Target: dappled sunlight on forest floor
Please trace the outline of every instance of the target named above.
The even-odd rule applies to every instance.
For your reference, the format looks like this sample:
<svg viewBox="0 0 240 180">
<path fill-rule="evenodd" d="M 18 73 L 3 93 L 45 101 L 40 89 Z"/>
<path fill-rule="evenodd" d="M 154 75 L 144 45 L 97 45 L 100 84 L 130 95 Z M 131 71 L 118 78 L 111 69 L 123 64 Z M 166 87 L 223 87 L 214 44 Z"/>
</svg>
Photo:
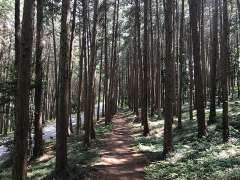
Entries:
<svg viewBox="0 0 240 180">
<path fill-rule="evenodd" d="M 144 167 L 148 161 L 142 153 L 136 151 L 133 147 L 133 139 L 126 120 L 121 114 L 119 114 L 113 118 L 113 129 L 112 133 L 108 134 L 102 139 L 100 141 L 104 144 L 101 148 L 99 162 L 92 167 L 92 171 L 90 171 L 88 179 L 112 180 L 117 179 L 122 180 L 126 179 L 137 180 L 144 179 Z"/>
<path fill-rule="evenodd" d="M 210 126 L 208 126 L 208 136 L 201 139 L 197 139 L 197 126 L 196 117 L 191 121 L 189 118 L 188 106 L 183 106 L 183 129 L 176 129 L 177 119 L 174 122 L 173 136 L 174 150 L 165 161 L 161 161 L 160 159 L 163 148 L 163 129 L 164 121 L 161 115 L 155 115 L 151 118 L 149 118 L 149 124 L 151 131 L 150 136 L 146 137 L 142 137 L 142 128 L 140 122 L 134 122 L 135 117 L 133 114 L 129 114 L 128 118 L 131 124 L 132 131 L 135 133 L 135 147 L 141 152 L 145 154 L 152 163 L 149 166 L 145 167 L 146 177 L 148 179 L 201 179 L 220 179 L 239 178 L 240 174 L 240 114 L 239 116 L 240 108 L 240 104 L 237 100 L 236 102 L 230 102 L 229 112 L 230 134 L 230 138 L 229 143 L 223 144 L 222 142 L 221 113 L 221 108 L 218 106 L 217 113 L 217 123 Z M 206 120 L 208 120 L 209 110 L 206 108 Z M 196 114 L 194 111 L 194 117 Z"/>
<path fill-rule="evenodd" d="M 68 139 L 68 166 L 66 170 L 66 175 L 65 179 L 82 179 L 88 171 L 92 163 L 96 162 L 99 157 L 99 148 L 101 143 L 99 140 L 93 141 L 90 149 L 85 148 L 82 143 L 83 138 L 83 134 L 79 135 L 72 134 Z M 53 179 L 54 175 L 55 161 L 55 153 L 56 143 L 55 139 L 50 139 L 45 142 L 45 150 L 44 155 L 39 158 L 35 160 L 30 162 L 28 168 L 28 179 Z M 12 159 L 10 158 L 2 163 L 0 166 L 0 178 L 5 180 L 11 179 Z M 100 139 L 101 136 L 106 133 L 111 132 L 111 125 L 107 126 L 103 126 L 103 120 L 97 123 L 96 129 L 97 139 Z"/>
<path fill-rule="evenodd" d="M 217 123 L 212 125 L 208 126 L 208 136 L 201 139 L 197 139 L 197 132 L 196 111 L 193 112 L 194 115 L 193 120 L 189 120 L 188 105 L 183 106 L 182 122 L 183 128 L 178 130 L 177 125 L 177 119 L 174 119 L 173 128 L 173 135 L 174 151 L 168 156 L 166 160 L 161 160 L 161 155 L 163 148 L 163 134 L 164 120 L 162 114 L 154 114 L 149 120 L 150 135 L 146 137 L 142 136 L 143 128 L 140 121 L 133 112 L 125 109 L 121 109 L 118 114 L 114 116 L 112 124 L 105 126 L 103 120 L 97 122 L 96 130 L 97 140 L 93 142 L 90 149 L 86 149 L 82 143 L 83 139 L 83 135 L 71 135 L 68 139 L 68 166 L 66 170 L 66 179 L 110 179 L 147 179 L 151 180 L 166 179 L 223 179 L 240 178 L 240 173 L 240 101 L 229 102 L 229 110 L 230 138 L 229 143 L 222 144 L 222 135 L 221 116 L 222 112 L 221 107 L 217 107 Z M 51 179 L 54 177 L 55 155 L 55 139 L 50 139 L 45 142 L 45 152 L 43 156 L 31 162 L 28 167 L 28 178 L 33 179 L 37 178 L 44 179 Z M 0 178 L 11 179 L 11 174 L 12 158 L 0 164 Z M 208 120 L 209 113 L 209 109 L 205 108 L 206 120 Z"/>
</svg>

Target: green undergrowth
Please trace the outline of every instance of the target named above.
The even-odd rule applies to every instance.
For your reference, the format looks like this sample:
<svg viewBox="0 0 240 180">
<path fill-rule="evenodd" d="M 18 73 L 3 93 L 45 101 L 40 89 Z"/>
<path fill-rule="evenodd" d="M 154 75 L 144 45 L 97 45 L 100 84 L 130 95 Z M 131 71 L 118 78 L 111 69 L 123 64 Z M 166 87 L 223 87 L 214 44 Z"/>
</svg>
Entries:
<svg viewBox="0 0 240 180">
<path fill-rule="evenodd" d="M 148 158 L 150 163 L 146 168 L 145 166 L 146 179 L 152 180 L 167 179 L 171 180 L 174 179 L 184 180 L 207 179 L 240 179 L 240 113 L 240 103 L 231 101 L 229 109 L 230 137 L 229 143 L 224 144 L 222 141 L 221 114 L 222 112 L 220 106 L 217 110 L 217 123 L 208 127 L 208 136 L 200 139 L 197 138 L 197 129 L 196 116 L 193 120 L 189 120 L 187 105 L 183 107 L 183 129 L 176 129 L 176 119 L 173 126 L 173 137 L 174 151 L 164 161 L 160 160 L 162 149 L 163 151 L 163 130 L 164 122 L 161 115 L 155 115 L 149 119 L 149 125 L 151 132 L 148 137 L 142 137 L 142 128 L 141 123 L 136 121 L 136 117 L 131 113 L 129 111 L 127 116 L 129 120 L 135 141 L 135 148 L 145 154 Z M 206 121 L 208 118 L 209 110 L 207 108 L 206 113 Z"/>
<path fill-rule="evenodd" d="M 0 146 L 3 145 L 7 144 L 5 143 L 12 140 L 13 138 L 13 133 L 9 133 L 9 134 L 5 136 L 5 135 L 0 134 Z"/>
<path fill-rule="evenodd" d="M 102 121 L 101 124 L 100 123 L 97 129 L 96 127 L 96 133 L 97 135 L 101 135 L 112 131 L 113 125 L 112 124 L 104 125 L 104 124 Z"/>
<path fill-rule="evenodd" d="M 0 146 L 3 145 L 9 147 L 7 148 L 11 148 L 13 147 L 12 143 L 13 144 L 14 137 L 14 133 L 13 131 L 9 132 L 8 130 L 8 133 L 6 135 L 2 134 L 0 134 Z M 44 125 L 44 126 L 48 126 L 53 124 L 55 123 L 55 119 L 49 119 Z"/>
<path fill-rule="evenodd" d="M 76 135 L 74 134 L 68 137 L 68 166 L 67 166 L 64 179 L 70 180 L 75 179 L 83 179 L 83 178 L 91 167 L 91 164 L 95 163 L 99 158 L 100 141 L 98 139 L 106 133 L 110 132 L 112 129 L 112 125 L 104 126 L 102 122 L 98 122 L 96 128 L 96 132 L 97 140 L 93 141 L 90 148 L 85 148 L 82 142 L 83 135 Z M 43 179 L 48 180 L 54 179 L 55 157 L 55 148 L 56 140 L 50 140 L 45 143 L 45 152 L 43 156 L 36 160 L 29 163 L 28 170 L 28 179 Z M 6 180 L 11 179 L 12 164 L 12 160 L 9 159 L 2 164 L 0 168 L 0 179 Z"/>
</svg>

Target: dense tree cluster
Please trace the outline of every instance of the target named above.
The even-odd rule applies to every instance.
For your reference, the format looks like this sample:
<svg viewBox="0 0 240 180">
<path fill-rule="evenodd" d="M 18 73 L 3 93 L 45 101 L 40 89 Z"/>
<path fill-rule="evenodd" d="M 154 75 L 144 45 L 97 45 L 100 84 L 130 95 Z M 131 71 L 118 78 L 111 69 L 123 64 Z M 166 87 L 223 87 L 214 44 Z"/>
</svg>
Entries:
<svg viewBox="0 0 240 180">
<path fill-rule="evenodd" d="M 188 104 L 191 121 L 195 110 L 199 139 L 207 135 L 207 124 L 216 123 L 216 105 L 222 106 L 222 125 L 223 141 L 227 142 L 229 138 L 228 115 L 228 99 L 240 98 L 239 38 L 240 14 L 240 1 L 214 0 L 107 0 L 14 0 L 0 1 L 0 133 L 6 136 L 14 131 L 14 158 L 13 179 L 26 179 L 27 163 L 30 157 L 36 158 L 43 154 L 43 125 L 56 118 L 56 173 L 59 178 L 67 164 L 67 137 L 74 133 L 84 135 L 84 145 L 89 148 L 92 140 L 96 138 L 95 131 L 96 121 L 103 117 L 106 125 L 111 124 L 112 118 L 117 111 L 118 107 L 127 107 L 135 113 L 137 121 L 141 121 L 143 128 L 143 136 L 147 136 L 151 130 L 148 124 L 148 118 L 156 114 L 163 114 L 165 119 L 164 128 L 164 139 L 163 158 L 174 149 L 172 127 L 185 128 L 182 123 L 182 104 Z M 73 127 L 72 114 L 77 114 L 77 127 Z M 205 111 L 206 107 L 210 107 L 210 115 L 206 118 Z M 94 118 L 97 106 L 97 119 Z M 80 115 L 84 111 L 84 118 Z"/>
</svg>

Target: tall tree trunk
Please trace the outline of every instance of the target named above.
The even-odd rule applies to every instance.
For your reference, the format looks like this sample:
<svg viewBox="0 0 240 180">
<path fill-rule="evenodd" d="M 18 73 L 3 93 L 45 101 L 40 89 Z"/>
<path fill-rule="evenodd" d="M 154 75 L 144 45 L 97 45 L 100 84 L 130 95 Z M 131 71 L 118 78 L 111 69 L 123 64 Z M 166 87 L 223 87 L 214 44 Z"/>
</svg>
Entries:
<svg viewBox="0 0 240 180">
<path fill-rule="evenodd" d="M 60 46 L 59 69 L 59 87 L 58 114 L 56 124 L 56 164 L 55 168 L 57 177 L 61 177 L 61 174 L 66 167 L 67 163 L 67 144 L 68 122 L 68 107 L 69 77 L 69 72 L 70 50 L 70 46 L 69 37 L 70 33 L 69 29 L 70 25 L 70 5 L 71 1 L 69 0 L 63 0 L 62 3 L 62 10 L 61 25 Z"/>
<path fill-rule="evenodd" d="M 206 106 L 206 90 L 207 90 L 206 86 L 207 78 L 206 69 L 206 65 L 205 48 L 205 20 L 204 22 L 205 14 L 205 0 L 201 0 L 201 24 L 200 28 L 201 34 L 200 33 L 201 39 L 201 54 L 202 68 L 203 84 L 204 102 L 205 108 Z"/>
<path fill-rule="evenodd" d="M 59 89 L 58 82 L 58 69 L 57 54 L 56 40 L 55 31 L 54 16 L 54 9 L 53 9 L 51 18 L 52 28 L 52 37 L 53 43 L 54 59 L 54 70 L 55 86 L 55 117 L 57 120 L 58 110 L 58 94 Z"/>
<path fill-rule="evenodd" d="M 154 108 L 156 99 L 155 98 L 155 90 L 154 86 L 155 84 L 154 80 L 155 81 L 154 77 L 155 73 L 155 69 L 154 54 L 154 42 L 153 24 L 152 15 L 153 17 L 152 8 L 152 0 L 149 0 L 149 8 L 150 24 L 150 48 L 150 57 L 149 68 L 150 70 L 149 75 L 150 79 L 149 88 L 150 86 L 149 93 L 150 91 L 150 96 L 149 98 L 151 99 L 150 103 L 150 115 L 153 116 L 154 114 L 155 109 Z"/>
<path fill-rule="evenodd" d="M 78 79 L 79 79 L 78 86 L 77 103 L 78 101 L 77 110 L 77 119 L 76 134 L 79 134 L 79 131 L 81 127 L 81 100 L 82 88 L 82 84 L 83 68 L 83 62 L 84 54 L 83 49 L 84 48 L 80 49 L 81 46 L 82 48 L 84 43 L 87 43 L 84 41 L 86 41 L 83 36 L 84 36 L 83 32 L 81 37 L 81 25 L 79 24 L 79 50 L 80 54 L 79 59 L 79 70 L 78 74 L 79 72 Z M 79 21 L 80 19 L 80 11 L 79 13 Z"/>
<path fill-rule="evenodd" d="M 134 86 L 133 90 L 134 92 L 134 111 L 136 115 L 137 120 L 139 115 L 138 108 L 138 99 L 139 95 L 138 91 L 139 81 L 138 82 L 139 78 L 139 67 L 137 49 L 138 45 L 137 37 L 138 35 L 136 34 L 138 33 L 134 34 L 133 40 L 134 48 L 137 50 L 135 51 L 133 52 L 134 56 L 133 62 L 134 66 L 134 75 L 133 79 L 135 80 L 133 80 Z M 137 31 L 138 17 L 138 10 L 137 5 L 135 0 L 135 16 L 134 29 L 135 33 Z"/>
<path fill-rule="evenodd" d="M 30 0 L 24 0 L 23 16 L 22 23 L 21 39 L 20 52 L 20 56 L 18 64 L 18 74 L 17 87 L 16 110 L 16 121 L 15 144 L 15 152 L 14 156 L 13 175 L 13 179 L 18 180 L 25 180 L 27 177 L 27 156 L 28 140 L 29 116 L 29 98 L 31 78 L 31 66 L 32 54 L 33 32 L 33 24 L 34 4 L 34 0 L 28 1 Z"/>
<path fill-rule="evenodd" d="M 111 56 L 111 60 L 109 68 L 109 78 L 108 95 L 107 100 L 109 100 L 105 103 L 107 104 L 106 115 L 106 121 L 108 125 L 111 121 L 112 115 L 112 99 L 112 95 L 113 89 L 112 91 L 113 77 L 115 68 L 114 70 L 113 67 L 113 63 L 115 63 L 114 49 L 115 45 L 115 39 L 116 20 L 117 4 L 117 0 L 115 0 L 114 3 L 113 17 L 112 30 L 112 37 L 111 42 L 112 40 Z"/>
<path fill-rule="evenodd" d="M 221 38 L 221 43 L 222 59 L 221 64 L 222 62 L 222 78 L 221 76 L 222 82 L 222 99 L 223 105 L 222 103 L 223 111 L 223 119 L 222 123 L 223 131 L 223 141 L 226 142 L 227 142 L 229 138 L 228 111 L 228 88 L 229 68 L 230 59 L 229 40 L 229 29 L 228 10 L 228 4 L 227 0 L 223 0 L 223 24 L 223 30 Z"/>
<path fill-rule="evenodd" d="M 156 96 L 156 109 L 158 113 L 160 113 L 161 103 L 161 72 L 162 62 L 160 50 L 161 40 L 160 23 L 161 25 L 160 18 L 160 13 L 162 12 L 158 10 L 162 8 L 159 8 L 159 0 L 156 0 L 156 25 L 157 35 L 157 39 L 156 46 L 157 44 L 156 57 L 156 84 L 155 88 Z"/>
<path fill-rule="evenodd" d="M 166 2 L 165 13 L 165 24 L 166 28 L 165 35 L 165 49 L 166 47 L 165 52 L 166 59 L 165 64 L 166 68 L 166 72 L 165 93 L 165 103 L 164 114 L 165 118 L 164 125 L 164 141 L 163 154 L 164 156 L 169 153 L 173 150 L 172 137 L 172 130 L 173 114 L 173 110 L 175 102 L 174 93 L 175 93 L 174 72 L 175 67 L 172 48 L 173 46 L 172 42 L 173 38 L 173 23 L 172 25 L 173 19 L 173 0 L 169 0 Z"/>
<path fill-rule="evenodd" d="M 190 20 L 192 39 L 193 52 L 194 66 L 194 79 L 196 92 L 195 93 L 195 103 L 197 111 L 198 131 L 198 137 L 201 138 L 201 137 L 206 135 L 206 134 L 205 111 L 204 106 L 203 84 L 200 57 L 200 41 L 199 26 L 200 4 L 199 0 L 191 0 L 189 1 L 190 9 L 189 7 L 190 13 Z"/>
<path fill-rule="evenodd" d="M 104 71 L 105 75 L 104 82 L 104 90 L 105 104 L 103 113 L 106 117 L 106 112 L 108 108 L 108 81 L 109 77 L 108 72 L 109 72 L 108 67 L 108 36 L 107 19 L 107 0 L 104 0 Z M 108 124 L 109 123 L 107 119 L 105 117 L 105 124 Z"/>
<path fill-rule="evenodd" d="M 115 0 L 114 7 L 113 17 L 112 38 L 112 47 L 110 69 L 110 73 L 108 97 L 108 109 L 106 109 L 106 122 L 110 123 L 115 110 L 113 109 L 116 109 L 115 104 L 115 92 L 116 78 L 117 72 L 116 74 L 117 68 L 117 45 L 118 31 L 119 21 L 118 23 L 119 17 L 119 0 Z"/>
<path fill-rule="evenodd" d="M 193 91 L 194 87 L 193 76 L 193 66 L 192 51 L 192 47 L 191 32 L 189 32 L 188 48 L 189 50 L 188 54 L 189 62 L 189 116 L 190 120 L 193 120 Z"/>
<path fill-rule="evenodd" d="M 149 46 L 148 27 L 148 16 L 149 2 L 148 0 L 144 0 L 144 33 L 143 52 L 143 76 L 142 89 L 143 87 L 142 94 L 142 120 L 144 128 L 143 133 L 144 136 L 146 136 L 149 134 L 148 117 L 148 63 L 149 58 L 148 53 Z"/>
<path fill-rule="evenodd" d="M 100 110 L 102 110 L 100 106 L 101 96 L 101 90 L 102 76 L 102 66 L 103 62 L 102 64 L 103 58 L 103 42 L 101 42 L 101 49 L 100 64 L 100 69 L 99 78 L 98 93 L 98 99 L 97 114 L 97 120 L 99 120 L 100 114 Z"/>
<path fill-rule="evenodd" d="M 77 0 L 74 0 L 73 7 L 73 13 L 72 17 L 73 15 L 72 22 L 71 30 L 70 47 L 70 53 L 69 70 L 69 94 L 68 92 L 69 96 L 68 104 L 69 124 L 69 129 L 72 134 L 73 132 L 72 119 L 71 114 L 72 116 L 72 111 L 71 94 L 72 90 L 71 92 L 71 86 L 72 82 L 71 84 L 72 74 L 72 57 L 73 43 L 75 34 L 76 18 L 76 12 L 77 4 Z"/>
<path fill-rule="evenodd" d="M 185 14 L 184 13 L 184 0 L 182 0 L 181 18 L 180 27 L 180 31 L 179 46 L 180 44 L 179 51 L 179 64 L 180 62 L 179 69 L 179 81 L 180 79 L 179 91 L 178 96 L 179 94 L 178 105 L 178 128 L 182 128 L 182 119 L 181 121 L 182 115 L 182 105 L 183 89 L 183 78 L 184 78 L 183 74 L 184 54 L 184 48 L 183 35 L 184 19 Z"/>
<path fill-rule="evenodd" d="M 36 157 L 41 156 L 43 153 L 43 148 L 42 129 L 42 85 L 43 77 L 42 58 L 42 54 L 43 46 L 42 42 L 43 32 L 43 9 L 44 1 L 42 0 L 37 0 L 37 21 L 36 50 L 36 63 L 35 72 L 36 76 L 35 83 L 35 110 L 34 129 L 34 141 L 33 156 Z"/>
<path fill-rule="evenodd" d="M 86 0 L 82 0 L 82 9 L 83 23 L 83 27 L 82 44 L 82 49 L 84 64 L 84 70 L 83 87 L 83 94 L 84 116 L 84 129 L 86 132 L 86 124 L 85 120 L 86 114 L 87 96 L 88 77 L 87 68 L 88 64 L 87 53 L 87 23 L 88 19 L 87 14 L 87 4 Z"/>
<path fill-rule="evenodd" d="M 94 110 L 90 110 L 92 109 L 92 104 L 94 101 L 94 94 L 95 94 L 94 90 L 95 86 L 94 84 L 95 79 L 94 79 L 96 64 L 96 50 L 97 52 L 96 45 L 96 36 L 97 30 L 98 12 L 98 0 L 95 0 L 94 3 L 94 8 L 93 23 L 92 32 L 91 47 L 90 52 L 91 50 L 91 55 L 89 65 L 89 74 L 88 81 L 89 83 L 87 89 L 87 102 L 85 112 L 86 112 L 85 121 L 85 128 L 84 143 L 86 146 L 90 146 L 90 144 L 91 130 L 93 133 L 93 127 L 92 129 L 93 123 L 92 125 L 93 119 L 93 114 Z"/>
<path fill-rule="evenodd" d="M 210 80 L 211 78 L 210 85 L 210 114 L 208 123 L 211 124 L 215 123 L 216 121 L 216 82 L 216 66 L 219 54 L 218 56 L 218 1 L 220 0 L 215 0 L 214 10 L 213 17 L 213 23 L 212 42 L 212 51 L 211 55 L 212 55 L 211 61 L 210 72 Z"/>
<path fill-rule="evenodd" d="M 16 89 L 14 103 L 14 118 L 15 116 L 14 123 L 14 130 L 16 127 L 16 117 L 17 105 L 16 101 L 18 93 L 17 92 L 17 88 L 18 70 L 18 65 L 21 57 L 20 56 L 20 49 L 21 51 L 20 42 L 21 38 L 20 25 L 20 0 L 15 0 L 15 32 L 14 36 L 15 35 L 15 68 L 16 83 L 15 88 Z M 14 142 L 15 144 L 16 132 L 16 131 L 14 131 Z M 1 135 L 2 126 L 0 125 L 0 133 Z M 3 123 L 4 122 L 0 122 L 0 124 Z M 14 154 L 16 152 L 15 150 Z M 0 119 L 1 121 L 1 116 Z"/>
<path fill-rule="evenodd" d="M 17 72 L 18 63 L 19 65 L 20 51 L 20 22 L 21 24 L 20 19 L 20 0 L 15 0 L 15 67 Z"/>
</svg>

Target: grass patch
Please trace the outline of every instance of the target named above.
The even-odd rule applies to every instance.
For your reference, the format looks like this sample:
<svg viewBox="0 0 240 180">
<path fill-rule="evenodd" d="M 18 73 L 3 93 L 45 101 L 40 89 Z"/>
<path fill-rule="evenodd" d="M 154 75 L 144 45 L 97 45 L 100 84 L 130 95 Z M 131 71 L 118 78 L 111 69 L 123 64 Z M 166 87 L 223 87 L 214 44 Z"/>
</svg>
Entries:
<svg viewBox="0 0 240 180">
<path fill-rule="evenodd" d="M 68 165 L 66 169 L 66 177 L 63 178 L 66 179 L 71 180 L 76 179 L 83 179 L 86 174 L 90 168 L 92 163 L 96 162 L 99 157 L 99 149 L 100 143 L 98 140 L 92 141 L 91 148 L 87 149 L 82 144 L 83 135 L 76 135 L 74 134 L 68 138 Z M 28 179 L 42 179 L 47 180 L 54 179 L 55 157 L 55 148 L 56 140 L 52 139 L 45 142 L 45 151 L 44 155 L 36 160 L 30 162 L 28 168 Z M 12 179 L 11 173 L 12 171 L 12 160 L 9 159 L 3 163 L 0 167 L 0 178 L 5 180 Z M 112 125 L 104 126 L 102 120 L 96 124 L 96 131 L 97 139 L 104 135 L 112 130 Z"/>
<path fill-rule="evenodd" d="M 145 168 L 146 178 L 150 180 L 169 179 L 189 180 L 198 179 L 240 179 L 240 113 L 240 104 L 235 102 L 230 102 L 229 112 L 230 128 L 230 142 L 223 145 L 222 140 L 221 116 L 222 112 L 220 106 L 217 110 L 217 124 L 208 126 L 208 136 L 201 139 L 197 139 L 197 123 L 195 120 L 189 121 L 188 106 L 183 107 L 183 129 L 177 129 L 175 120 L 173 127 L 173 134 L 174 152 L 170 154 L 165 161 L 158 161 L 158 160 L 163 149 L 163 130 L 164 122 L 161 115 L 156 115 L 150 118 L 149 117 L 150 136 L 146 137 L 142 137 L 142 128 L 141 123 L 135 123 L 133 115 L 128 116 L 135 141 L 135 148 L 146 155 L 151 163 Z M 206 120 L 208 120 L 209 111 L 207 108 L 206 113 Z"/>
<path fill-rule="evenodd" d="M 105 124 L 102 122 L 100 122 L 98 126 L 98 128 L 96 128 L 96 135 L 98 135 L 99 136 L 112 131 L 113 127 L 113 124 L 111 123 L 107 125 L 103 125 Z"/>
</svg>

